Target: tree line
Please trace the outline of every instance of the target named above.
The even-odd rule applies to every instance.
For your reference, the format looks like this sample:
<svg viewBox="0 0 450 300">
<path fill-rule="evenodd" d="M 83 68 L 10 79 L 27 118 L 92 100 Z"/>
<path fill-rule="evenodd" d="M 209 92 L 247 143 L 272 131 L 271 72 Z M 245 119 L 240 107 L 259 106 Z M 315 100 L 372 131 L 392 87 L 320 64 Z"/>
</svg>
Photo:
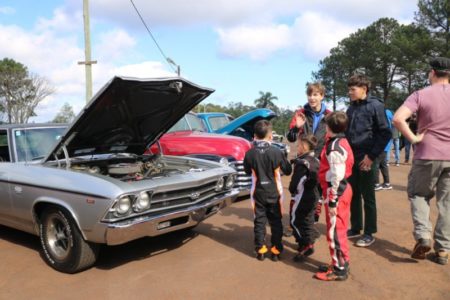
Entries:
<svg viewBox="0 0 450 300">
<path fill-rule="evenodd" d="M 371 92 L 384 100 L 389 109 L 396 110 L 409 94 L 427 84 L 428 60 L 430 56 L 441 56 L 450 57 L 450 7 L 449 0 L 419 0 L 413 23 L 405 25 L 392 18 L 382 18 L 348 36 L 339 42 L 337 46 L 331 49 L 329 55 L 320 60 L 317 71 L 312 73 L 311 81 L 321 81 L 326 87 L 326 101 L 332 102 L 334 111 L 339 102 L 347 103 L 347 78 L 356 73 L 364 73 L 372 79 Z M 0 119 L 8 123 L 26 123 L 35 113 L 36 106 L 46 97 L 52 94 L 54 90 L 45 79 L 29 72 L 25 65 L 5 57 L 0 63 Z M 225 106 L 210 104 L 200 104 L 193 110 L 197 112 L 210 111 L 224 112 L 237 117 L 256 108 L 263 107 L 270 108 L 279 115 L 273 122 L 274 131 L 285 133 L 294 111 L 275 105 L 278 97 L 269 92 L 259 91 L 259 97 L 254 100 L 252 105 L 246 105 L 241 102 L 232 102 Z M 70 105 L 66 102 L 52 121 L 57 122 L 71 122 L 75 116 Z"/>
</svg>

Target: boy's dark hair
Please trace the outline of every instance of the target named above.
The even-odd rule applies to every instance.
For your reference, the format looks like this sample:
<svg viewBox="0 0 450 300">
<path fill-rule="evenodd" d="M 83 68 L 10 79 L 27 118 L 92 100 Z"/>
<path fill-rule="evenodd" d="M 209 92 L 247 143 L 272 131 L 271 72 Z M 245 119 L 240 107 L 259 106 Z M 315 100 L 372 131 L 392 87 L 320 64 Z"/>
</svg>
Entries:
<svg viewBox="0 0 450 300">
<path fill-rule="evenodd" d="M 357 86 L 360 87 L 366 87 L 368 93 L 370 89 L 371 83 L 370 79 L 365 75 L 361 74 L 356 74 L 352 76 L 348 79 L 347 87 Z"/>
<path fill-rule="evenodd" d="M 255 136 L 259 139 L 264 139 L 272 130 L 272 126 L 270 122 L 266 120 L 260 120 L 255 124 L 254 128 L 254 132 Z"/>
<path fill-rule="evenodd" d="M 306 92 L 309 97 L 313 92 L 318 92 L 322 95 L 325 95 L 325 88 L 323 84 L 319 82 L 315 82 L 317 83 L 311 83 L 307 85 L 307 90 Z"/>
<path fill-rule="evenodd" d="M 326 123 L 329 128 L 333 133 L 338 134 L 346 131 L 348 123 L 348 119 L 346 113 L 338 111 L 337 112 L 333 112 L 329 114 L 326 118 Z"/>
<path fill-rule="evenodd" d="M 310 150 L 314 150 L 316 148 L 318 141 L 316 137 L 314 135 L 310 134 L 308 135 L 303 136 L 299 139 L 301 139 L 301 142 L 306 142 L 308 145 Z"/>
</svg>

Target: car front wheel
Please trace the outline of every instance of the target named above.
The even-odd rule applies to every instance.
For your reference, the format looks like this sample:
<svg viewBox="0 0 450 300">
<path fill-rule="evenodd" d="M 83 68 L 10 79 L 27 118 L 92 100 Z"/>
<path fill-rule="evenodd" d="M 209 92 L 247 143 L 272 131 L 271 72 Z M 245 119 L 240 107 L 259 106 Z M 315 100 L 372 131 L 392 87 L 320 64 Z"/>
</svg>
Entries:
<svg viewBox="0 0 450 300">
<path fill-rule="evenodd" d="M 61 272 L 68 273 L 76 273 L 92 266 L 95 262 L 98 255 L 99 245 L 87 242 L 83 238 L 77 226 L 71 217 L 63 208 L 52 207 L 45 210 L 41 216 L 39 225 L 40 239 L 43 251 L 43 255 L 47 263 L 55 269 Z"/>
</svg>

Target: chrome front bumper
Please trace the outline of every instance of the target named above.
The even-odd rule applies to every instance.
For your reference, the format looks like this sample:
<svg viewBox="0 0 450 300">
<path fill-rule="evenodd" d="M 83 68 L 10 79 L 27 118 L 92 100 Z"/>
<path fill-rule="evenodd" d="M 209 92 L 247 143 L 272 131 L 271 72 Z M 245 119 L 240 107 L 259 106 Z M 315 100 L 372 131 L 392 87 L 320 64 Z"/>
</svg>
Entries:
<svg viewBox="0 0 450 300">
<path fill-rule="evenodd" d="M 203 203 L 167 213 L 155 216 L 145 216 L 130 220 L 108 224 L 106 224 L 106 244 L 111 245 L 119 245 L 139 238 L 155 236 L 182 229 L 195 226 L 203 220 L 214 214 L 221 209 L 231 204 L 239 194 L 238 190 L 234 189 L 221 196 L 215 197 Z"/>
</svg>

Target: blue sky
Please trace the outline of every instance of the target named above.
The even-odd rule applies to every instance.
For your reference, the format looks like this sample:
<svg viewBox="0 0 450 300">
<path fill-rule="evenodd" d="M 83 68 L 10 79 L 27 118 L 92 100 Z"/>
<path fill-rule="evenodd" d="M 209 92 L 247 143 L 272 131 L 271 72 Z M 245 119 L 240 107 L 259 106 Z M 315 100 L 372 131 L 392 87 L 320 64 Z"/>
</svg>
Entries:
<svg viewBox="0 0 450 300">
<path fill-rule="evenodd" d="M 311 80 L 311 73 L 317 70 L 318 64 L 342 38 L 382 17 L 392 17 L 403 23 L 410 23 L 417 9 L 416 0 L 343 0 L 339 1 L 329 0 L 303 1 L 299 0 L 199 0 L 195 1 L 173 0 L 133 0 L 166 55 L 180 65 L 182 76 L 196 83 L 217 90 L 204 102 L 225 105 L 230 102 L 240 102 L 251 105 L 259 95 L 259 91 L 269 91 L 277 97 L 279 106 L 293 109 L 305 103 L 305 83 Z M 8 57 L 27 65 L 29 70 L 46 78 L 57 91 L 37 107 L 37 116 L 32 121 L 38 122 L 51 120 L 65 102 L 73 106 L 75 112 L 79 112 L 85 104 L 84 67 L 76 63 L 84 59 L 84 39 L 82 9 L 83 0 L 45 0 L 37 1 L 15 0 L 1 0 L 0 5 L 0 59 Z M 129 0 L 90 0 L 92 59 L 99 62 L 93 66 L 94 93 L 115 75 L 142 77 L 158 77 L 174 75 L 172 68 L 167 64 L 141 23 Z"/>
</svg>

